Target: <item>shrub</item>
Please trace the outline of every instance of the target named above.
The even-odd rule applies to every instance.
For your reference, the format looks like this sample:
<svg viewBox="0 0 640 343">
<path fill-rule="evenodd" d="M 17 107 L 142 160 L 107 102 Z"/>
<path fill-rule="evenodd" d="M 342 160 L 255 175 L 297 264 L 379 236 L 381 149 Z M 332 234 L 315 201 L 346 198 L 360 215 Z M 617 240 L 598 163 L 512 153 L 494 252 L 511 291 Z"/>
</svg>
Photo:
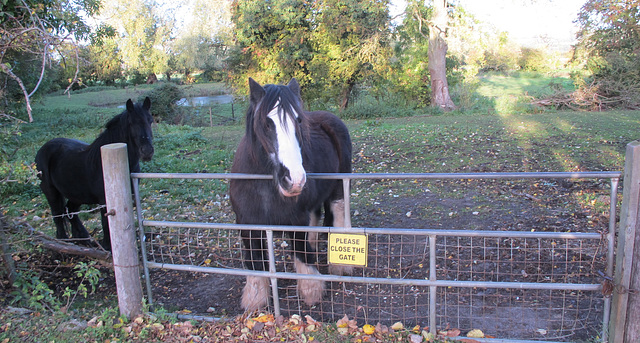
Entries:
<svg viewBox="0 0 640 343">
<path fill-rule="evenodd" d="M 521 70 L 539 72 L 546 72 L 550 70 L 550 66 L 549 59 L 546 52 L 544 50 L 535 48 L 521 48 L 521 56 L 519 60 L 519 65 Z"/>
<path fill-rule="evenodd" d="M 181 122 L 182 118 L 182 109 L 176 104 L 179 100 L 185 97 L 184 92 L 177 85 L 170 83 L 163 83 L 148 92 L 141 97 L 143 100 L 147 95 L 151 101 L 151 110 L 152 114 L 156 119 L 158 121 L 165 121 L 172 124 L 177 124 Z"/>
</svg>

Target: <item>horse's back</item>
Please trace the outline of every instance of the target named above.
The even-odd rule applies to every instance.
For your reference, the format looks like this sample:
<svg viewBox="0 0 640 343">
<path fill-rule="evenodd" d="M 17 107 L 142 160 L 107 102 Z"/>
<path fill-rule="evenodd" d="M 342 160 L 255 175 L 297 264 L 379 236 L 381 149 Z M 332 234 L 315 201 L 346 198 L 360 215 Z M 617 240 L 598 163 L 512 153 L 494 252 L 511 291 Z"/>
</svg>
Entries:
<svg viewBox="0 0 640 343">
<path fill-rule="evenodd" d="M 89 144 L 75 139 L 61 138 L 55 138 L 45 143 L 37 152 L 35 160 L 37 169 L 40 173 L 41 187 L 44 192 L 58 192 L 66 198 L 76 202 L 89 204 L 102 202 L 103 194 L 102 176 L 96 173 L 100 170 L 91 167 L 88 160 L 87 151 Z"/>
<path fill-rule="evenodd" d="M 54 138 L 43 145 L 37 152 L 35 160 L 37 168 L 43 173 L 47 172 L 61 160 L 68 158 L 70 154 L 76 154 L 86 150 L 88 144 L 79 140 L 64 138 Z"/>
<path fill-rule="evenodd" d="M 342 173 L 351 173 L 352 144 L 349 131 L 345 123 L 333 113 L 325 111 L 316 111 L 312 112 L 307 112 L 312 130 L 321 130 L 331 141 L 338 154 L 340 162 L 337 172 Z"/>
</svg>

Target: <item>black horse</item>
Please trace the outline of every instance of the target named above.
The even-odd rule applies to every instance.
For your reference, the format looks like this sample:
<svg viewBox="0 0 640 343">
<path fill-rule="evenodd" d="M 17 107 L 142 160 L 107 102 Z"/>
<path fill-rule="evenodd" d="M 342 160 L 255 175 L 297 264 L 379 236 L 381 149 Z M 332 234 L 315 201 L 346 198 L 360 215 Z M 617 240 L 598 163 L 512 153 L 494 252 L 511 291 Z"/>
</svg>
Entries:
<svg viewBox="0 0 640 343">
<path fill-rule="evenodd" d="M 237 223 L 245 224 L 292 225 L 297 226 L 316 225 L 321 211 L 325 208 L 325 225 L 344 226 L 344 196 L 342 180 L 307 179 L 307 173 L 350 173 L 352 147 L 348 129 L 340 119 L 331 113 L 322 111 L 314 112 L 303 112 L 299 83 L 293 78 L 288 85 L 267 85 L 263 87 L 249 78 L 250 101 L 246 116 L 246 131 L 238 146 L 231 171 L 235 173 L 273 174 L 274 180 L 252 180 L 234 179 L 230 181 L 230 197 Z M 268 270 L 268 259 L 264 230 L 242 230 L 244 262 L 248 269 L 261 271 Z M 310 243 L 313 238 L 305 232 L 292 233 L 296 272 L 306 274 L 319 274 L 315 264 L 315 253 Z M 241 304 L 246 311 L 253 311 L 268 304 L 269 287 L 267 278 L 249 276 L 244 288 Z M 324 282 L 315 280 L 299 280 L 298 293 L 306 304 L 312 305 L 320 302 L 324 291 Z"/>
<path fill-rule="evenodd" d="M 129 99 L 126 103 L 126 110 L 113 118 L 106 124 L 106 128 L 91 145 L 78 140 L 63 138 L 55 138 L 44 144 L 37 153 L 35 160 L 41 181 L 40 187 L 45 195 L 50 206 L 56 229 L 56 237 L 60 239 L 68 238 L 65 226 L 65 218 L 71 223 L 72 239 L 85 240 L 90 238 L 89 234 L 76 213 L 82 204 L 105 204 L 105 195 L 100 146 L 113 143 L 127 143 L 130 172 L 140 172 L 139 160 L 147 161 L 151 159 L 154 152 L 151 126 L 153 119 L 150 113 L 151 100 L 147 97 L 142 104 L 135 104 Z M 104 206 L 101 211 L 103 234 L 102 247 L 111 250 L 108 222 Z"/>
</svg>

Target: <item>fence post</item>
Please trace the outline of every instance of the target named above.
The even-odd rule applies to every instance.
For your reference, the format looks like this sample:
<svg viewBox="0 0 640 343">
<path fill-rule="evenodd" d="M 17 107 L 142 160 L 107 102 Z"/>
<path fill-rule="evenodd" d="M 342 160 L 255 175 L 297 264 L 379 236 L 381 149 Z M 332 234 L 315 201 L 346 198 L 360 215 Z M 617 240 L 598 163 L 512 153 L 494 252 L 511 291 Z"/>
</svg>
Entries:
<svg viewBox="0 0 640 343">
<path fill-rule="evenodd" d="M 628 144 L 626 148 L 624 177 L 623 184 L 623 201 L 621 209 L 620 220 L 616 252 L 616 261 L 614 279 L 615 289 L 613 293 L 611 315 L 609 326 L 609 341 L 613 343 L 640 342 L 640 295 L 638 291 L 629 294 L 629 290 L 640 290 L 640 222 L 639 218 L 640 206 L 640 141 L 635 141 Z"/>
<path fill-rule="evenodd" d="M 139 262 L 136 244 L 136 232 L 134 223 L 130 175 L 126 143 L 115 143 L 102 146 L 101 149 L 106 201 L 107 210 L 117 291 L 120 314 L 130 319 L 142 313 L 142 288 L 140 279 Z"/>
</svg>

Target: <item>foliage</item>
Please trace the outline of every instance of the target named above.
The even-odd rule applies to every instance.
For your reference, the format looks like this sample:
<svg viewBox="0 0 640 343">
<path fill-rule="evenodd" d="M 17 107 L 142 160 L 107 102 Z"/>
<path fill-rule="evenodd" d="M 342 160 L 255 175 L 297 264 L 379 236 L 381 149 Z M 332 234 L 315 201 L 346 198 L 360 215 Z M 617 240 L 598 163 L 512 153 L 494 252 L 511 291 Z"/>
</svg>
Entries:
<svg viewBox="0 0 640 343">
<path fill-rule="evenodd" d="M 23 271 L 18 273 L 17 278 L 14 284 L 15 289 L 13 293 L 14 297 L 11 303 L 16 304 L 37 310 L 45 310 L 54 311 L 60 308 L 60 301 L 55 297 L 53 292 L 46 283 L 41 280 L 35 271 Z"/>
<path fill-rule="evenodd" d="M 176 103 L 185 96 L 184 92 L 176 85 L 172 83 L 163 83 L 139 98 L 144 99 L 145 95 L 150 98 L 152 106 L 151 109 L 152 114 L 158 121 L 165 121 L 173 124 L 180 123 L 181 119 L 181 109 Z"/>
<path fill-rule="evenodd" d="M 384 77 L 388 71 L 388 64 L 391 54 L 388 38 L 389 17 L 388 12 L 388 1 L 327 0 L 328 1 L 316 2 L 312 13 L 316 14 L 313 19 L 316 27 L 312 37 L 314 49 L 314 54 L 312 62 L 309 68 L 313 81 L 311 87 L 320 98 L 337 101 L 341 110 L 347 108 L 352 97 L 352 92 L 357 85 L 365 85 L 375 91 L 383 84 Z"/>
<path fill-rule="evenodd" d="M 123 74 L 122 65 L 122 61 L 118 53 L 118 46 L 116 41 L 111 39 L 106 39 L 101 42 L 82 47 L 80 50 L 81 57 L 87 62 L 82 64 L 81 69 L 81 79 L 86 84 L 91 84 L 102 83 L 108 86 L 116 85 L 117 80 L 121 79 Z"/>
<path fill-rule="evenodd" d="M 100 28 L 93 31 L 87 23 L 81 13 L 92 15 L 99 10 L 99 0 L 73 0 L 69 1 L 55 0 L 48 1 L 38 0 L 3 0 L 3 5 L 0 11 L 0 85 L 0 95 L 8 94 L 8 98 L 16 99 L 16 95 L 23 97 L 30 120 L 32 122 L 30 99 L 39 87 L 45 76 L 44 72 L 48 61 L 56 56 L 57 50 L 67 43 L 74 44 L 69 38 L 75 36 L 76 40 L 99 37 L 107 33 Z M 8 108 L 6 104 L 0 104 L 0 108 Z"/>
<path fill-rule="evenodd" d="M 428 63 L 428 27 L 422 24 L 420 18 L 429 18 L 432 12 L 431 8 L 426 6 L 423 1 L 409 1 L 406 10 L 407 15 L 400 26 L 395 30 L 396 39 L 394 43 L 394 53 L 396 58 L 392 64 L 394 78 L 393 82 L 396 89 L 405 99 L 411 99 L 420 103 L 428 104 L 430 101 L 430 89 Z"/>
<path fill-rule="evenodd" d="M 146 82 L 155 81 L 155 74 L 164 73 L 168 68 L 169 58 L 168 49 L 170 38 L 170 29 L 173 25 L 172 21 L 158 14 L 158 8 L 152 0 L 104 0 L 104 6 L 100 14 L 100 20 L 116 29 L 116 36 L 106 41 L 111 53 L 104 55 L 110 62 L 114 59 L 113 52 L 117 52 L 124 65 L 124 70 L 147 76 Z M 112 50 L 113 45 L 117 46 L 117 51 Z M 135 79 L 134 83 L 142 81 L 139 79 Z M 101 59 L 93 63 L 102 63 Z"/>
<path fill-rule="evenodd" d="M 640 14 L 640 1 L 636 0 L 613 1 L 603 1 L 589 0 L 583 6 L 577 18 L 581 28 L 578 34 L 578 46 L 579 54 L 586 57 L 586 67 L 592 75 L 592 82 L 585 82 L 585 87 L 592 87 L 598 96 L 617 99 L 617 103 L 607 103 L 608 107 L 617 105 L 640 109 L 640 34 L 638 18 Z"/>
<path fill-rule="evenodd" d="M 231 18 L 230 1 L 219 1 L 197 0 L 193 3 L 192 19 L 178 35 L 171 45 L 173 69 L 182 73 L 185 77 L 185 81 L 190 82 L 194 80 L 191 74 L 196 70 L 201 71 L 202 81 L 222 81 L 224 77 L 223 71 L 228 53 L 227 45 L 231 38 Z"/>
<path fill-rule="evenodd" d="M 19 149 L 20 143 L 20 138 L 22 135 L 22 126 L 24 122 L 18 119 L 5 115 L 0 115 L 0 197 L 6 199 L 7 195 L 15 192 L 19 192 L 23 191 L 23 187 L 32 183 L 36 179 L 34 166 L 24 162 L 13 160 Z"/>
<path fill-rule="evenodd" d="M 237 45 L 230 60 L 231 68 L 235 71 L 233 77 L 234 84 L 243 91 L 247 89 L 247 77 L 250 76 L 260 83 L 287 83 L 292 77 L 296 77 L 304 89 L 310 82 L 308 67 L 313 55 L 313 47 L 311 43 L 312 27 L 312 3 L 305 0 L 279 0 L 268 2 L 257 0 L 249 1 L 234 1 L 232 5 L 232 20 L 235 26 L 235 37 Z"/>
<path fill-rule="evenodd" d="M 519 50 L 513 42 L 509 41 L 507 34 L 503 32 L 499 36 L 498 43 L 484 52 L 484 60 L 482 66 L 482 71 L 497 71 L 506 72 L 516 70 L 518 66 Z"/>
<path fill-rule="evenodd" d="M 101 275 L 100 270 L 96 268 L 97 261 L 92 261 L 88 263 L 84 262 L 79 262 L 74 266 L 75 274 L 80 280 L 76 289 L 74 290 L 68 287 L 67 286 L 62 296 L 67 298 L 66 307 L 68 309 L 78 295 L 88 298 L 89 290 L 85 284 L 85 280 L 88 283 L 91 289 L 91 295 L 95 292 L 97 286 Z"/>
<path fill-rule="evenodd" d="M 527 71 L 540 72 L 545 72 L 549 71 L 551 66 L 547 55 L 545 50 L 537 48 L 530 48 L 522 47 L 521 50 L 521 55 L 518 63 L 521 70 Z"/>
<path fill-rule="evenodd" d="M 318 2 L 303 0 L 279 0 L 268 2 L 253 0 L 249 1 L 234 1 L 232 8 L 233 14 L 232 19 L 236 27 L 235 36 L 238 45 L 229 60 L 230 68 L 234 70 L 233 81 L 237 88 L 246 93 L 246 80 L 249 75 L 261 83 L 287 83 L 293 76 L 299 80 L 306 100 L 321 99 L 343 107 L 347 106 L 355 86 L 384 74 L 384 64 L 389 55 L 386 40 L 388 26 L 387 1 L 372 1 L 338 0 Z M 369 82 L 370 86 L 377 82 Z"/>
</svg>

